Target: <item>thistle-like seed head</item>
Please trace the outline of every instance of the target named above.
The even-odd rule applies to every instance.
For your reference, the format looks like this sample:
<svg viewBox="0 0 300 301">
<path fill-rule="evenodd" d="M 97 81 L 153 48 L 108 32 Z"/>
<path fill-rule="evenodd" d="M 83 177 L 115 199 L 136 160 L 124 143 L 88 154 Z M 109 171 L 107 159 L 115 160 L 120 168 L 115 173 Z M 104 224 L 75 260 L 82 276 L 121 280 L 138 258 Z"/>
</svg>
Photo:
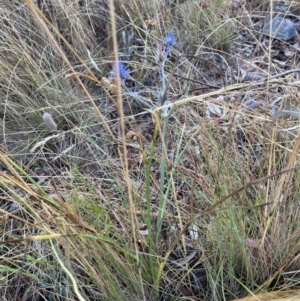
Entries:
<svg viewBox="0 0 300 301">
<path fill-rule="evenodd" d="M 57 130 L 57 125 L 54 120 L 51 114 L 50 114 L 46 112 L 44 112 L 42 117 L 44 122 L 48 128 L 49 130 L 53 131 Z"/>
</svg>

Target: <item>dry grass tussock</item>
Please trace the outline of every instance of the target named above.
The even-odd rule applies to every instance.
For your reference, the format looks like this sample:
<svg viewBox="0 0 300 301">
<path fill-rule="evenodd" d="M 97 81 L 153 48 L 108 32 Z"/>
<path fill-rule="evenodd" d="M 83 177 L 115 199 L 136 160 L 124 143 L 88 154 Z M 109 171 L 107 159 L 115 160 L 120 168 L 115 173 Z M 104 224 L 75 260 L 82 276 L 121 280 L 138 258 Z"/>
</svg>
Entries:
<svg viewBox="0 0 300 301">
<path fill-rule="evenodd" d="M 261 34 L 265 20 L 285 7 L 285 14 L 292 18 L 300 8 L 297 2 L 228 0 L 196 1 L 84 0 L 80 1 L 56 0 L 0 0 L 1 27 L 0 52 L 0 118 L 1 122 L 0 185 L 0 218 L 1 226 L 0 257 L 0 300 L 217 300 L 294 300 L 299 293 L 300 245 L 299 219 L 300 176 L 298 158 L 300 144 L 299 127 L 299 74 L 285 72 L 299 67 L 297 41 L 281 42 Z"/>
</svg>

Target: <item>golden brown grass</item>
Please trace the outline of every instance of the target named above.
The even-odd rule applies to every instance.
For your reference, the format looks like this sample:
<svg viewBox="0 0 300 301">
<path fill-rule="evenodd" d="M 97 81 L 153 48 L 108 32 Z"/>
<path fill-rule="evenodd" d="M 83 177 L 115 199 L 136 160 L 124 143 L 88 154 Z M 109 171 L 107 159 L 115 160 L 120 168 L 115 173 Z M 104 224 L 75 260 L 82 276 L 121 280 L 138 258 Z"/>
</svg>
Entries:
<svg viewBox="0 0 300 301">
<path fill-rule="evenodd" d="M 0 53 L 1 101 L 0 107 L 1 129 L 0 177 L 1 191 L 0 297 L 4 300 L 188 300 L 269 300 L 297 295 L 299 287 L 299 181 L 298 156 L 300 143 L 298 120 L 274 119 L 271 105 L 280 93 L 277 88 L 284 89 L 284 101 L 297 105 L 297 76 L 267 80 L 267 72 L 280 73 L 278 65 L 271 64 L 270 49 L 263 48 L 263 38 L 256 28 L 249 27 L 249 17 L 258 18 L 268 13 L 269 3 L 229 1 L 152 1 L 101 1 L 33 0 L 0 1 L 1 27 Z M 172 28 L 178 40 L 165 67 L 171 111 L 167 118 L 161 115 L 163 108 L 158 102 L 161 86 L 161 70 L 156 56 L 157 46 Z M 244 55 L 238 61 L 236 56 L 246 50 L 236 34 L 243 28 L 257 45 L 256 54 L 261 60 L 254 71 L 264 77 L 260 82 L 243 82 L 243 71 L 250 62 Z M 110 77 L 113 62 L 120 59 L 133 71 L 127 85 L 148 103 L 154 104 L 152 111 L 140 105 Z M 51 114 L 58 130 L 48 129 L 42 117 L 45 112 Z M 265 105 L 252 109 L 243 104 L 250 100 L 266 100 Z"/>
</svg>

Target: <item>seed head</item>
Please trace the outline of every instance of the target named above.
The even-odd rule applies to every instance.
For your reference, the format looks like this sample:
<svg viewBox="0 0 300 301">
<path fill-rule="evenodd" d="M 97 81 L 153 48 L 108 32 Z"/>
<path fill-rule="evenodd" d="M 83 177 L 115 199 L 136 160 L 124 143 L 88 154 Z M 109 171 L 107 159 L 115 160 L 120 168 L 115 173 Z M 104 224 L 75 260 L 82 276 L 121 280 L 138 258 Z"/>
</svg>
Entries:
<svg viewBox="0 0 300 301">
<path fill-rule="evenodd" d="M 42 117 L 44 122 L 48 128 L 48 129 L 52 131 L 56 131 L 57 129 L 57 125 L 54 120 L 51 114 L 50 114 L 46 112 L 44 112 Z"/>
</svg>

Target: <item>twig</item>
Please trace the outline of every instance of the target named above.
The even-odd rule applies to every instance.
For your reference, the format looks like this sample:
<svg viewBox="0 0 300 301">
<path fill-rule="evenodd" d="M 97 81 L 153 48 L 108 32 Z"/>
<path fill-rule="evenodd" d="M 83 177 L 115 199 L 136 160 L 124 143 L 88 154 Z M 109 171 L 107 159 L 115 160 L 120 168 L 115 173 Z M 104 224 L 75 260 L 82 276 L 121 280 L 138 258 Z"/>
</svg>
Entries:
<svg viewBox="0 0 300 301">
<path fill-rule="evenodd" d="M 283 72 L 269 77 L 262 80 L 262 81 L 266 80 L 273 79 L 283 76 L 287 75 L 291 73 L 298 72 L 300 72 L 300 69 L 290 69 L 292 70 L 288 70 Z"/>
</svg>

